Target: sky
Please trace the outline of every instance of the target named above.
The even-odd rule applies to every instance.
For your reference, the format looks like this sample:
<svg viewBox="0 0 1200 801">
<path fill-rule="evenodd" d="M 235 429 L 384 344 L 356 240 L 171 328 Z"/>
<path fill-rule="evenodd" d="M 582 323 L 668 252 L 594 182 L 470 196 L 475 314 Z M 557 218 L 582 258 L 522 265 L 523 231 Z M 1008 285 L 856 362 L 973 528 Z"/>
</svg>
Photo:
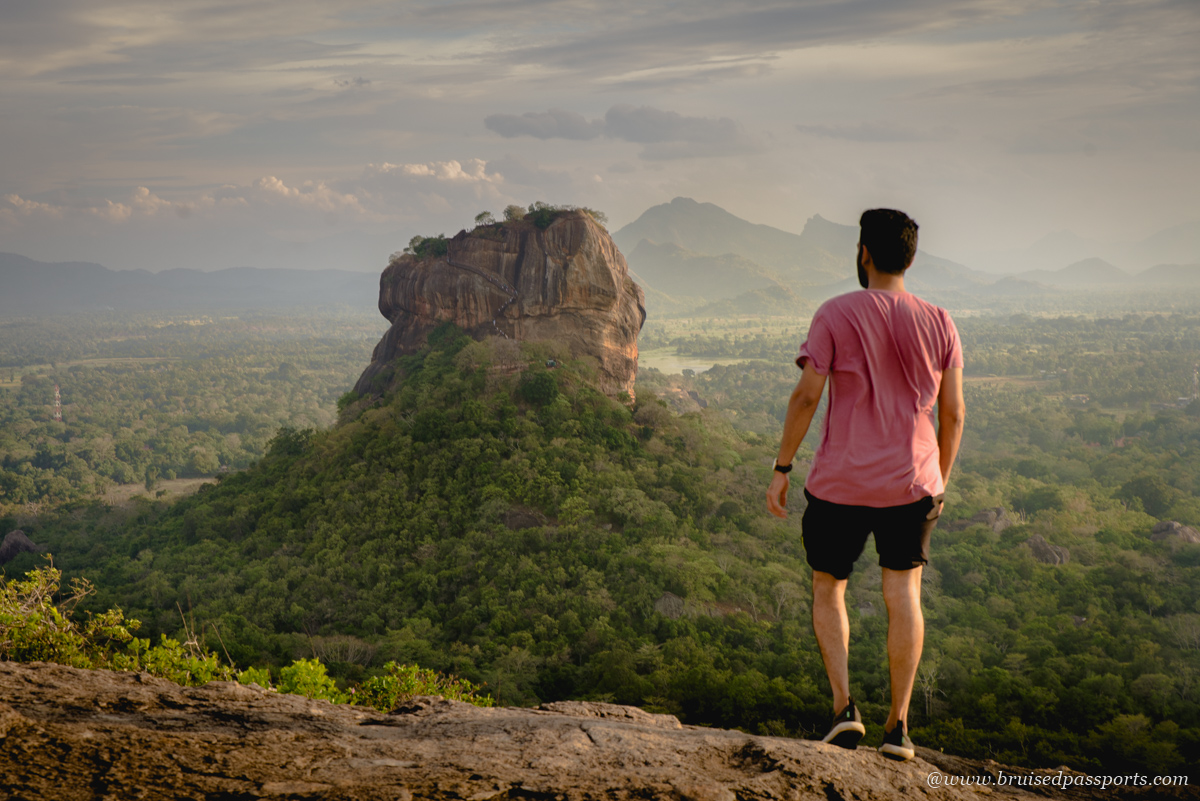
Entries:
<svg viewBox="0 0 1200 801">
<path fill-rule="evenodd" d="M 903 208 L 921 223 L 922 249 L 975 267 L 992 268 L 1003 255 L 1064 234 L 1101 243 L 1131 242 L 1200 218 L 1200 0 L 790 0 L 420 0 L 171 0 L 3 0 L 0 11 L 0 249 L 47 261 L 96 261 L 114 269 L 293 267 L 377 271 L 416 234 L 456 233 L 482 211 L 540 200 L 602 209 L 614 231 L 650 207 L 681 195 L 716 204 L 741 217 L 799 233 L 812 215 L 852 225 L 865 207 Z"/>
</svg>

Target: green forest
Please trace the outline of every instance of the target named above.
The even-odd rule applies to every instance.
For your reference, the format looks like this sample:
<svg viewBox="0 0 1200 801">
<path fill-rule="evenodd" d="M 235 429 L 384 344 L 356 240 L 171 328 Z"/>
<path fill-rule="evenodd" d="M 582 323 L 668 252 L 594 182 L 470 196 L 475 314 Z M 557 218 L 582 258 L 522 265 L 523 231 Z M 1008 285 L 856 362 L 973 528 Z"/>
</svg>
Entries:
<svg viewBox="0 0 1200 801">
<path fill-rule="evenodd" d="M 122 315 L 24 320 L 0 324 L 0 505 L 48 505 L 106 494 L 119 485 L 142 484 L 151 491 L 164 479 L 211 477 L 223 471 L 244 469 L 264 454 L 266 445 L 282 424 L 326 428 L 336 420 L 336 399 L 361 371 L 383 326 L 374 316 L 342 314 L 274 316 L 209 317 Z M 60 386 L 63 421 L 53 420 L 55 384 Z"/>
<path fill-rule="evenodd" d="M 443 327 L 424 351 L 399 362 L 395 389 L 378 398 L 346 394 L 379 332 L 332 319 L 210 343 L 198 325 L 167 326 L 109 351 L 83 322 L 48 365 L 34 334 L 5 341 L 3 474 L 65 481 L 35 517 L 27 496 L 0 496 L 0 531 L 19 527 L 53 554 L 55 567 L 95 583 L 90 609 L 118 608 L 144 622 L 142 636 L 179 635 L 184 610 L 240 671 L 317 657 L 344 686 L 383 674 L 392 661 L 450 673 L 479 684 L 502 705 L 579 698 L 634 704 L 697 724 L 803 738 L 822 734 L 830 712 L 824 673 L 808 619 L 809 581 L 796 510 L 786 522 L 768 516 L 762 505 L 803 328 L 794 321 L 750 321 L 695 336 L 650 326 L 640 344 L 727 362 L 700 374 L 642 370 L 632 406 L 594 391 L 588 367 L 548 343 L 524 343 L 518 369 L 499 363 L 492 345 Z M 1177 312 L 1106 317 L 962 316 L 958 321 L 967 356 L 967 433 L 923 585 L 928 635 L 909 725 L 916 744 L 1017 765 L 1167 772 L 1200 762 L 1200 545 L 1160 521 L 1200 527 L 1200 406 L 1192 401 L 1200 316 Z M 95 481 L 38 454 L 70 454 L 110 481 L 116 468 L 86 458 L 110 420 L 123 421 L 146 455 L 126 465 L 143 481 L 147 469 L 204 472 L 188 461 L 197 448 L 212 448 L 216 482 L 175 504 L 148 497 L 115 505 L 95 495 Z M 886 622 L 870 546 L 850 580 L 852 689 L 876 744 L 887 709 Z M 92 390 L 92 421 L 57 424 L 41 387 L 61 384 L 66 419 L 76 376 L 113 394 Z M 75 365 L 82 359 L 177 358 L 150 364 Z M 24 553 L 3 568 L 13 578 L 44 562 Z M 223 429 L 256 414 L 244 431 Z"/>
</svg>

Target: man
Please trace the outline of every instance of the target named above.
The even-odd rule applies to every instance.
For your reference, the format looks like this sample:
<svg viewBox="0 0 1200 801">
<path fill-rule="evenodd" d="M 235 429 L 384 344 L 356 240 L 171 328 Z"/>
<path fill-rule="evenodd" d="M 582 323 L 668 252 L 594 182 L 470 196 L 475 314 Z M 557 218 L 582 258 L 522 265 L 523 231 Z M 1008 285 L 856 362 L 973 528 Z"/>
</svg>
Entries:
<svg viewBox="0 0 1200 801">
<path fill-rule="evenodd" d="M 833 693 L 834 720 L 823 741 L 853 749 L 866 732 L 849 691 L 848 664 L 849 625 L 844 598 L 848 578 L 872 531 L 882 570 L 882 589 L 889 622 L 887 643 L 892 702 L 880 753 L 904 761 L 915 755 L 905 722 L 923 644 L 924 626 L 920 602 L 922 567 L 928 563 L 930 537 L 942 508 L 944 489 L 959 448 L 964 422 L 961 343 L 949 313 L 906 292 L 903 278 L 916 253 L 918 224 L 900 211 L 876 208 L 862 213 L 857 258 L 859 282 L 865 289 L 830 299 L 818 309 L 795 363 L 804 370 L 790 400 L 767 503 L 770 513 L 785 518 L 792 460 L 808 429 L 829 376 L 830 394 L 823 434 L 805 482 L 806 509 L 802 519 L 802 537 L 813 574 L 813 624 Z"/>
</svg>

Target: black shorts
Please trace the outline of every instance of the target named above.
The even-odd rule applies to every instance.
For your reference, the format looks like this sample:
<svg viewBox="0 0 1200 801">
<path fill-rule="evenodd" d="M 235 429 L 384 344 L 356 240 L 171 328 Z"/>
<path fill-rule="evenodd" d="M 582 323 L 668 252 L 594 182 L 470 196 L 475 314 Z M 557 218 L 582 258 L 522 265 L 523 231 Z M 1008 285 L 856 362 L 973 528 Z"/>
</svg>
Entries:
<svg viewBox="0 0 1200 801">
<path fill-rule="evenodd" d="M 943 494 L 936 497 L 927 496 L 911 504 L 880 508 L 832 503 L 813 496 L 805 488 L 804 493 L 808 503 L 802 518 L 802 534 L 808 564 L 815 570 L 831 574 L 838 579 L 846 579 L 852 571 L 854 563 L 863 552 L 868 534 L 874 532 L 880 567 L 896 570 L 909 570 L 928 563 L 930 538 L 943 508 Z"/>
</svg>

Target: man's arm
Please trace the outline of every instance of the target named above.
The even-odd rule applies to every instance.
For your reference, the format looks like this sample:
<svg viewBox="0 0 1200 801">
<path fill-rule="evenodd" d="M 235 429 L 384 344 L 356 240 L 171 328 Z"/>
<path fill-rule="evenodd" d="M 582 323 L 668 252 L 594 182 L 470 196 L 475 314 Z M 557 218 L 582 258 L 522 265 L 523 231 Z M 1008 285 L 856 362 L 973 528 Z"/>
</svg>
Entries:
<svg viewBox="0 0 1200 801">
<path fill-rule="evenodd" d="M 789 465 L 806 434 L 816 411 L 827 377 L 817 373 L 810 360 L 804 367 L 800 380 L 790 396 L 777 463 L 781 465 Z M 775 471 L 767 495 L 768 510 L 776 516 L 784 519 L 787 515 L 786 506 L 789 476 Z"/>
<path fill-rule="evenodd" d="M 948 483 L 949 477 L 960 446 L 965 420 L 965 406 L 963 394 L 962 367 L 948 369 L 943 372 L 938 395 L 938 440 L 940 469 L 944 485 Z"/>
</svg>

